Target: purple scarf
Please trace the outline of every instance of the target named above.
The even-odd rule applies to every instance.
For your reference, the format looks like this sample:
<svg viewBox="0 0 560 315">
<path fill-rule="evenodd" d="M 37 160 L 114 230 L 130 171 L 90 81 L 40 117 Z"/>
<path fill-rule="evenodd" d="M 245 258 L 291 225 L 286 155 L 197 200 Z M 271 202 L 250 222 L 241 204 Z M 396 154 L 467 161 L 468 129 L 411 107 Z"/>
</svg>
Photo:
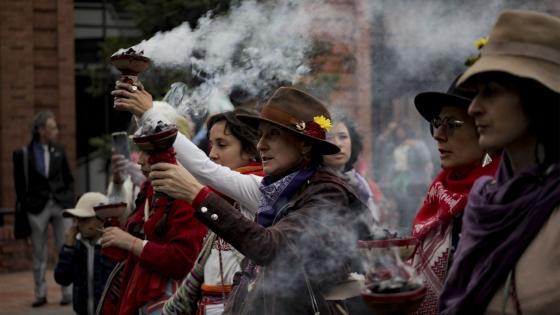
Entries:
<svg viewBox="0 0 560 315">
<path fill-rule="evenodd" d="M 535 165 L 513 175 L 507 158 L 504 158 L 497 173 L 495 182 L 491 177 L 482 177 L 474 184 L 464 213 L 462 234 L 440 301 L 440 314 L 482 314 L 500 286 L 504 283 L 509 273 L 515 266 L 520 257 L 548 219 L 553 210 L 560 202 L 560 164 L 556 164 L 548 168 L 544 173 Z"/>
<path fill-rule="evenodd" d="M 271 226 L 274 222 L 281 209 L 287 204 L 290 199 L 316 171 L 317 167 L 310 167 L 305 169 L 294 172 L 275 181 L 269 176 L 264 177 L 259 188 L 262 194 L 257 214 L 257 223 L 265 227 Z"/>
</svg>

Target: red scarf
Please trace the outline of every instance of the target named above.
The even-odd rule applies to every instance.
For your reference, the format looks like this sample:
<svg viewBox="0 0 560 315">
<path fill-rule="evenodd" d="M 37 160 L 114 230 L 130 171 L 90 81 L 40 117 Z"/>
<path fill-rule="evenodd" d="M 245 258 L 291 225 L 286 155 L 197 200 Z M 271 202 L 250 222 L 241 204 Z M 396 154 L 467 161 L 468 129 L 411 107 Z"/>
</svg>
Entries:
<svg viewBox="0 0 560 315">
<path fill-rule="evenodd" d="M 251 174 L 259 176 L 264 176 L 262 165 L 260 162 L 249 162 L 247 165 L 240 167 L 235 170 L 236 171 L 243 174 Z"/>
<path fill-rule="evenodd" d="M 439 226 L 447 224 L 455 217 L 462 213 L 467 203 L 467 197 L 475 181 L 482 176 L 494 176 L 499 165 L 499 158 L 495 158 L 487 167 L 478 166 L 473 169 L 464 177 L 460 179 L 456 179 L 452 178 L 457 169 L 444 169 L 435 179 L 428 190 L 428 194 L 422 207 L 417 214 L 413 224 L 413 228 L 412 232 L 413 236 L 419 239 L 423 239 L 430 231 Z"/>
</svg>

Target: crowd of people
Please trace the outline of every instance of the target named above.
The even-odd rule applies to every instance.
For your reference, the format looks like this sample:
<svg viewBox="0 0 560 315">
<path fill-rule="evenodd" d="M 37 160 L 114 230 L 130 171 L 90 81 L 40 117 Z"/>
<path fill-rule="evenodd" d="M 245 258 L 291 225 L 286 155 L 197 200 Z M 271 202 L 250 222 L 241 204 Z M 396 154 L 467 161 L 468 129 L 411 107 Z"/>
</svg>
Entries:
<svg viewBox="0 0 560 315">
<path fill-rule="evenodd" d="M 62 305 L 72 303 L 76 314 L 168 314 L 371 314 L 357 294 L 340 295 L 342 283 L 348 282 L 352 274 L 364 274 L 367 269 L 357 246 L 359 240 L 370 240 L 379 228 L 408 226 L 408 235 L 418 241 L 413 254 L 405 263 L 419 275 L 427 293 L 414 314 L 554 314 L 560 298 L 555 291 L 560 282 L 557 242 L 560 238 L 557 221 L 560 196 L 560 19 L 543 13 L 510 9 L 500 14 L 479 59 L 452 82 L 446 92 L 428 91 L 418 94 L 413 101 L 420 116 L 428 123 L 433 142 L 428 144 L 416 138 L 404 124 L 391 124 L 377 139 L 391 163 L 377 183 L 358 166 L 363 145 L 358 126 L 339 108 L 334 108 L 296 87 L 280 86 L 268 99 L 246 98 L 240 106 L 208 116 L 202 129 L 195 132 L 187 120 L 166 103 L 154 101 L 140 81 L 117 81 L 113 94 L 115 109 L 132 113 L 138 128 L 130 135 L 137 148 L 136 162 L 114 151 L 112 158 L 112 178 L 107 193 L 87 192 L 73 205 L 73 181 L 63 149 L 55 144 L 57 129 L 54 114 L 42 111 L 35 118 L 31 143 L 14 153 L 14 174 L 18 204 L 25 212 L 31 228 L 36 308 L 47 303 L 45 284 L 47 225 L 52 222 L 60 253 L 54 279 L 63 289 Z M 95 211 L 123 201 L 128 208 L 111 227 Z M 441 170 L 435 175 L 429 146 L 438 147 Z M 192 135 L 204 134 L 206 140 L 201 148 L 190 139 Z M 260 113 L 254 108 L 260 102 Z"/>
</svg>

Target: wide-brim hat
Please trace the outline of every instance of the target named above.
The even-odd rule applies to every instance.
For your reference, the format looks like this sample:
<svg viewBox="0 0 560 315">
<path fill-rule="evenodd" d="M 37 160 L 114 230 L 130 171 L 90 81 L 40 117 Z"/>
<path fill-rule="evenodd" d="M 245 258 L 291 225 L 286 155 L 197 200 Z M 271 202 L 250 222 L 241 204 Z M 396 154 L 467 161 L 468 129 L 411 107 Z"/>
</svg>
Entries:
<svg viewBox="0 0 560 315">
<path fill-rule="evenodd" d="M 416 108 L 423 118 L 430 121 L 439 114 L 440 111 L 443 106 L 454 106 L 468 108 L 471 102 L 476 95 L 476 91 L 474 90 L 456 87 L 456 83 L 461 75 L 459 75 L 453 81 L 446 92 L 438 92 L 432 91 L 419 93 L 414 99 L 414 103 Z"/>
<path fill-rule="evenodd" d="M 555 92 L 560 93 L 560 18 L 538 12 L 518 10 L 507 10 L 500 15 L 490 34 L 488 43 L 481 51 L 481 57 L 461 77 L 457 83 L 458 85 L 471 84 L 473 77 L 486 72 L 504 72 L 518 77 L 535 80 Z"/>
<path fill-rule="evenodd" d="M 321 101 L 302 91 L 291 87 L 280 87 L 272 96 L 264 106 L 259 116 L 242 114 L 236 115 L 239 119 L 254 128 L 258 128 L 260 122 L 266 122 L 283 128 L 293 132 L 312 143 L 313 147 L 322 155 L 328 155 L 340 152 L 339 147 L 327 141 L 326 140 L 326 133 L 330 127 L 330 113 Z"/>
<path fill-rule="evenodd" d="M 108 204 L 108 198 L 103 194 L 96 192 L 87 192 L 80 197 L 75 207 L 71 209 L 67 209 L 63 211 L 63 217 L 75 217 L 82 218 L 95 217 L 96 215 L 94 208 L 98 206 Z"/>
</svg>

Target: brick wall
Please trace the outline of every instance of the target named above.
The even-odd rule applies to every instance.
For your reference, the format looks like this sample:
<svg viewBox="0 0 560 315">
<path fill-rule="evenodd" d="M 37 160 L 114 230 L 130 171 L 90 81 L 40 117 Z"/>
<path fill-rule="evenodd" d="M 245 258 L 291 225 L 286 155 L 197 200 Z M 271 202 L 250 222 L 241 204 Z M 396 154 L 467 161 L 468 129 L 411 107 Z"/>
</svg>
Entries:
<svg viewBox="0 0 560 315">
<path fill-rule="evenodd" d="M 312 74 L 306 83 L 313 93 L 332 107 L 341 109 L 354 119 L 363 136 L 364 148 L 362 156 L 367 165 L 372 165 L 372 115 L 370 37 L 369 21 L 367 19 L 367 0 L 326 0 L 319 16 L 313 23 L 313 32 L 316 43 L 313 54 L 312 65 Z"/>
<path fill-rule="evenodd" d="M 54 112 L 61 128 L 60 141 L 66 148 L 72 170 L 75 168 L 75 123 L 73 5 L 72 0 L 0 0 L 0 188 L 0 207 L 13 208 L 15 201 L 12 173 L 12 151 L 28 143 L 30 139 L 30 127 L 34 114 L 38 111 L 47 109 Z M 25 258 L 27 252 L 25 242 L 0 240 L 0 272 L 15 267 L 5 261 L 9 260 L 18 261 L 20 253 Z M 8 217 L 6 224 L 10 224 L 12 218 Z M 22 262 L 23 267 L 28 266 Z"/>
</svg>

